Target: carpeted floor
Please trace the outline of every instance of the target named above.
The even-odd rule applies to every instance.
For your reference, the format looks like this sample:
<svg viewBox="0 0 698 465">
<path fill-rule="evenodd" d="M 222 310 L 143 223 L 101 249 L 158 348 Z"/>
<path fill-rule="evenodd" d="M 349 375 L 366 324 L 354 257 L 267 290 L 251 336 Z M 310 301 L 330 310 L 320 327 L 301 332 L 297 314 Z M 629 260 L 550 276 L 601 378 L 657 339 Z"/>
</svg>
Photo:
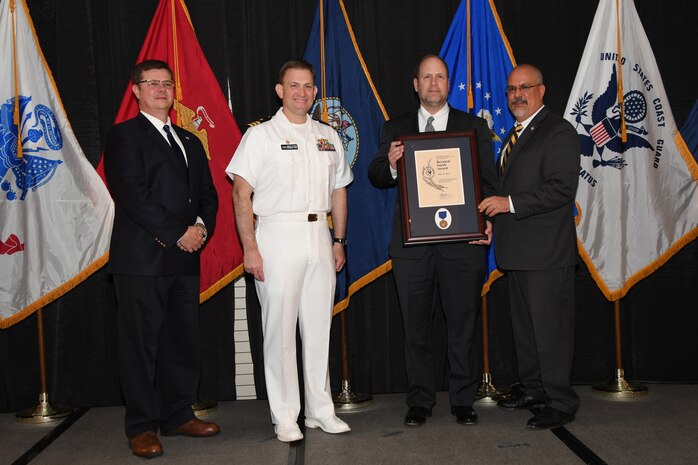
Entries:
<svg viewBox="0 0 698 465">
<path fill-rule="evenodd" d="M 162 437 L 165 456 L 151 460 L 155 464 L 179 465 L 204 464 L 287 465 L 396 465 L 488 464 L 545 465 L 603 464 L 616 465 L 698 465 L 698 385 L 650 385 L 648 396 L 628 401 L 612 401 L 594 394 L 590 386 L 576 386 L 583 403 L 575 422 L 552 431 L 532 431 L 524 427 L 531 414 L 526 411 L 505 411 L 489 404 L 475 404 L 481 420 L 477 426 L 459 426 L 450 414 L 446 393 L 440 393 L 433 416 L 422 427 L 405 427 L 402 420 L 406 409 L 403 394 L 377 395 L 369 408 L 356 412 L 339 414 L 353 427 L 349 434 L 329 435 L 318 429 L 307 429 L 304 440 L 290 444 L 280 443 L 274 436 L 266 401 L 221 402 L 206 418 L 219 423 L 222 429 L 220 436 L 205 439 Z M 16 422 L 13 414 L 0 414 L 0 464 L 20 464 L 97 465 L 138 463 L 143 461 L 131 455 L 122 427 L 123 407 L 78 409 L 67 424 L 24 425 Z"/>
</svg>

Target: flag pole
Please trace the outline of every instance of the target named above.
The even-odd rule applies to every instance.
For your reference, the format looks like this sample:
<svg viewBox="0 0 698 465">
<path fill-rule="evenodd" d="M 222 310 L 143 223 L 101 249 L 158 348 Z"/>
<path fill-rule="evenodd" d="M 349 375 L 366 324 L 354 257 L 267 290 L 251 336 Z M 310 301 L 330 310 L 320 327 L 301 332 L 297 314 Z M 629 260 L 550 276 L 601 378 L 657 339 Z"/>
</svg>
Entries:
<svg viewBox="0 0 698 465">
<path fill-rule="evenodd" d="M 181 104 L 183 96 L 179 50 L 177 22 L 176 0 L 170 0 L 171 13 L 172 51 L 174 62 L 173 66 L 175 86 L 175 103 L 176 125 L 182 125 Z M 216 409 L 218 405 L 216 400 L 203 399 L 197 392 L 197 399 L 192 405 L 192 409 L 197 417 L 202 416 Z"/>
<path fill-rule="evenodd" d="M 42 307 L 36 311 L 37 319 L 37 329 L 38 335 L 39 357 L 40 384 L 39 403 L 36 407 L 27 409 L 16 413 L 16 421 L 21 423 L 32 424 L 37 424 L 46 423 L 59 420 L 68 416 L 72 413 L 73 409 L 68 407 L 52 406 L 49 402 L 46 371 L 44 333 L 43 328 L 43 318 Z"/>
<path fill-rule="evenodd" d="M 481 300 L 482 330 L 483 369 L 482 380 L 476 393 L 476 402 L 485 404 L 496 403 L 498 399 L 502 394 L 495 386 L 492 381 L 492 376 L 490 370 L 489 357 L 488 316 L 487 295 L 485 294 Z"/>
<path fill-rule="evenodd" d="M 13 61 L 14 92 L 14 96 L 13 123 L 17 126 L 18 136 L 22 130 L 20 116 L 19 84 L 18 71 L 17 52 L 16 31 L 15 2 L 14 0 L 10 0 L 10 11 L 12 18 L 11 24 L 12 26 L 12 39 Z M 23 157 L 23 149 L 21 141 L 17 145 L 17 158 L 22 159 Z"/>
<path fill-rule="evenodd" d="M 621 333 L 620 324 L 620 299 L 614 302 L 615 330 L 616 371 L 615 379 L 604 382 L 598 382 L 593 385 L 594 393 L 613 400 L 628 400 L 644 396 L 649 391 L 646 385 L 626 380 L 624 376 L 624 371 L 622 367 Z"/>
<path fill-rule="evenodd" d="M 372 395 L 357 393 L 351 390 L 350 376 L 348 364 L 348 356 L 346 330 L 346 320 L 345 311 L 342 311 L 339 316 L 340 320 L 341 353 L 342 361 L 342 380 L 341 384 L 342 388 L 340 392 L 333 400 L 336 409 L 355 411 L 366 407 L 372 402 Z M 319 7 L 320 58 L 321 88 L 321 120 L 327 124 L 329 120 L 327 104 L 326 77 L 325 36 L 324 0 L 319 0 Z M 339 5 L 343 8 L 341 0 Z"/>
<path fill-rule="evenodd" d="M 348 362 L 348 357 L 346 331 L 346 323 L 345 310 L 339 314 L 340 320 L 341 345 L 342 363 L 342 390 L 334 399 L 335 408 L 342 410 L 349 410 L 354 411 L 368 407 L 372 401 L 372 396 L 369 394 L 356 393 L 351 390 L 350 377 Z"/>
</svg>

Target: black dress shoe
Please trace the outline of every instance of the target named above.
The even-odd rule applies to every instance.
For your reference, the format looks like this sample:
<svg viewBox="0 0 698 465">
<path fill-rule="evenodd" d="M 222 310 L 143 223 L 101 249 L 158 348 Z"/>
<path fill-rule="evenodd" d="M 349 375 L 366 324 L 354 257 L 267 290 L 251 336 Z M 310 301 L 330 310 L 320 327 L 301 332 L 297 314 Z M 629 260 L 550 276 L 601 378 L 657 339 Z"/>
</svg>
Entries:
<svg viewBox="0 0 698 465">
<path fill-rule="evenodd" d="M 431 416 L 431 411 L 425 407 L 414 406 L 409 408 L 405 416 L 404 420 L 405 426 L 420 426 L 425 423 L 428 416 Z"/>
<path fill-rule="evenodd" d="M 556 428 L 573 421 L 576 417 L 573 415 L 550 407 L 546 407 L 539 412 L 527 422 L 527 427 L 531 429 L 547 429 Z"/>
<path fill-rule="evenodd" d="M 530 396 L 522 393 L 517 396 L 513 396 L 499 400 L 497 403 L 498 406 L 505 409 L 526 409 L 541 408 L 545 407 L 545 398 Z"/>
<path fill-rule="evenodd" d="M 465 425 L 475 425 L 478 421 L 478 416 L 472 407 L 468 406 L 451 406 L 451 413 L 456 416 L 457 423 Z"/>
</svg>

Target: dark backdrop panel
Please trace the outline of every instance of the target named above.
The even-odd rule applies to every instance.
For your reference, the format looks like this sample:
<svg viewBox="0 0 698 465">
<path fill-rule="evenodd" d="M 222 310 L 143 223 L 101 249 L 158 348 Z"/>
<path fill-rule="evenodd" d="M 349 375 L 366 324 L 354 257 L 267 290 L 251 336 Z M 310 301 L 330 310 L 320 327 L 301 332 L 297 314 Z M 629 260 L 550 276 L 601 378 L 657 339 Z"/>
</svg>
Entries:
<svg viewBox="0 0 698 465">
<path fill-rule="evenodd" d="M 26 0 L 43 50 L 54 76 L 73 129 L 89 160 L 97 164 L 107 131 L 113 121 L 158 2 L 150 0 Z M 188 0 L 187 5 L 202 48 L 241 125 L 274 113 L 279 106 L 273 90 L 279 68 L 285 60 L 302 56 L 317 4 L 315 0 Z M 696 333 L 698 329 L 698 245 L 693 242 L 661 269 L 635 286 L 621 304 L 624 369 L 631 379 L 664 382 L 698 382 Z M 116 308 L 111 284 L 102 270 L 44 310 L 49 389 L 52 401 L 75 406 L 121 404 L 116 371 Z M 438 52 L 460 0 L 422 2 L 415 0 L 345 0 L 346 9 L 368 68 L 389 115 L 394 116 L 417 108 L 411 80 L 414 63 L 425 54 Z M 563 112 L 598 2 L 561 2 L 557 0 L 494 0 L 517 61 L 534 63 L 543 70 L 546 82 L 546 103 L 555 113 Z M 346 314 L 351 380 L 357 390 L 374 393 L 403 391 L 405 386 L 402 328 L 393 281 L 390 273 L 356 294 Z M 677 124 L 681 127 L 696 98 L 698 42 L 694 38 L 698 4 L 689 0 L 635 1 L 660 69 Z M 613 305 L 603 297 L 583 265 L 577 272 L 577 335 L 573 377 L 576 383 L 588 383 L 611 378 L 615 367 L 613 332 Z M 201 390 L 202 398 L 234 399 L 233 285 L 216 294 L 201 310 L 204 356 Z M 0 332 L 0 412 L 13 411 L 36 404 L 39 387 L 35 316 Z M 495 282 L 488 297 L 491 370 L 497 385 L 504 386 L 516 381 L 516 364 L 511 336 L 506 277 Z M 263 394 L 260 318 L 258 309 L 251 305 L 248 314 L 259 393 Z M 434 342 L 438 357 L 437 378 L 444 387 L 446 367 L 444 358 L 443 317 L 437 308 Z M 331 365 L 334 390 L 338 389 L 341 376 L 338 323 L 332 329 Z"/>
</svg>

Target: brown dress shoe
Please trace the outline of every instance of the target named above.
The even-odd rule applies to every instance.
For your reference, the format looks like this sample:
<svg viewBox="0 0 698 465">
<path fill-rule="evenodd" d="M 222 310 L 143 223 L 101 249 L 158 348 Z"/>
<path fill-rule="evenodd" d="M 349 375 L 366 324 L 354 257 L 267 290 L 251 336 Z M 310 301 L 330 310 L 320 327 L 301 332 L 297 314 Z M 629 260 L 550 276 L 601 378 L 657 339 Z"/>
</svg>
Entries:
<svg viewBox="0 0 698 465">
<path fill-rule="evenodd" d="M 151 431 L 146 431 L 129 439 L 129 446 L 135 456 L 147 459 L 163 455 L 163 448 L 155 432 Z"/>
<path fill-rule="evenodd" d="M 216 435 L 220 432 L 220 428 L 216 423 L 210 422 L 205 422 L 196 418 L 194 418 L 175 429 L 171 430 L 162 430 L 161 433 L 164 436 L 169 436 L 182 435 L 194 437 L 208 437 Z"/>
</svg>

